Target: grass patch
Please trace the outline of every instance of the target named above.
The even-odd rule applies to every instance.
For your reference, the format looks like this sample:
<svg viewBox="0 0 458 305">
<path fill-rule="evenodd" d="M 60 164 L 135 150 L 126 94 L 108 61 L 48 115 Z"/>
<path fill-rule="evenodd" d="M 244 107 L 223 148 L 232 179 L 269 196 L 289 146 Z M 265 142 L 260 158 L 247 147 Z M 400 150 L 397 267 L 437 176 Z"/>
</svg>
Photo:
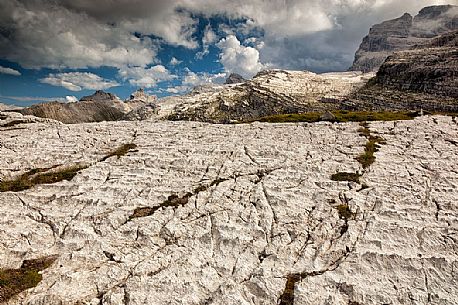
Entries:
<svg viewBox="0 0 458 305">
<path fill-rule="evenodd" d="M 209 185 L 201 185 L 194 189 L 194 191 L 186 193 L 184 196 L 180 197 L 175 194 L 170 195 L 167 199 L 158 206 L 152 207 L 140 207 L 135 209 L 133 214 L 129 216 L 129 220 L 137 218 L 145 217 L 153 215 L 156 211 L 163 207 L 171 207 L 175 208 L 186 205 L 188 202 L 190 197 L 194 196 L 204 191 L 213 186 L 217 186 L 221 183 L 229 179 L 218 178 L 210 183 Z"/>
<path fill-rule="evenodd" d="M 180 206 L 183 206 L 188 203 L 189 199 L 194 194 L 189 192 L 184 195 L 185 196 L 180 197 L 174 194 L 169 196 L 166 200 L 159 205 L 155 207 L 140 207 L 135 209 L 133 215 L 129 216 L 129 220 L 131 220 L 137 218 L 145 217 L 153 215 L 155 212 L 161 208 L 169 207 L 173 207 L 176 208 Z"/>
<path fill-rule="evenodd" d="M 17 192 L 29 189 L 36 185 L 41 184 L 50 184 L 58 182 L 65 180 L 69 181 L 73 179 L 76 174 L 87 167 L 86 165 L 76 165 L 68 167 L 55 171 L 49 171 L 53 168 L 39 168 L 31 170 L 23 174 L 12 180 L 6 180 L 0 182 L 0 192 L 6 192 L 8 191 Z"/>
<path fill-rule="evenodd" d="M 331 180 L 336 181 L 346 181 L 359 183 L 360 182 L 359 180 L 361 176 L 360 174 L 356 173 L 343 172 L 339 172 L 335 174 L 334 173 L 331 177 Z"/>
<path fill-rule="evenodd" d="M 359 155 L 356 159 L 362 166 L 363 168 L 367 168 L 372 164 L 374 163 L 376 158 L 375 157 L 374 153 L 377 152 L 380 147 L 379 144 L 384 144 L 383 139 L 379 138 L 381 137 L 376 137 L 370 136 L 368 141 L 365 146 L 365 150 L 363 154 Z"/>
<path fill-rule="evenodd" d="M 102 158 L 100 161 L 104 161 L 111 157 L 116 156 L 119 158 L 122 156 L 126 155 L 129 151 L 134 149 L 137 148 L 137 145 L 133 143 L 127 143 L 129 144 L 124 144 L 115 150 L 112 151 Z"/>
<path fill-rule="evenodd" d="M 347 204 L 341 204 L 337 206 L 336 206 L 339 216 L 342 219 L 347 220 L 351 219 L 355 217 L 355 213 L 352 212 Z"/>
<path fill-rule="evenodd" d="M 56 260 L 56 256 L 51 256 L 33 260 L 25 260 L 20 269 L 0 269 L 0 302 L 6 302 L 12 297 L 27 289 L 35 287 L 42 280 L 42 276 L 39 272 L 47 268 Z"/>
<path fill-rule="evenodd" d="M 361 164 L 364 169 L 368 167 L 375 162 L 375 157 L 374 153 L 377 152 L 381 145 L 386 144 L 386 141 L 382 138 L 378 136 L 373 136 L 370 131 L 367 122 L 360 123 L 361 128 L 357 130 L 361 136 L 365 136 L 368 140 L 366 143 L 364 152 L 355 159 Z"/>
<path fill-rule="evenodd" d="M 418 112 L 402 111 L 395 112 L 389 111 L 374 112 L 368 111 L 351 111 L 340 110 L 336 111 L 331 111 L 335 118 L 331 122 L 354 122 L 377 121 L 411 120 L 418 116 Z M 243 123 L 248 123 L 256 121 L 271 123 L 292 123 L 305 122 L 312 123 L 322 121 L 321 116 L 325 113 L 317 112 L 309 112 L 311 113 L 293 114 L 283 114 L 268 116 L 245 122 Z"/>
</svg>

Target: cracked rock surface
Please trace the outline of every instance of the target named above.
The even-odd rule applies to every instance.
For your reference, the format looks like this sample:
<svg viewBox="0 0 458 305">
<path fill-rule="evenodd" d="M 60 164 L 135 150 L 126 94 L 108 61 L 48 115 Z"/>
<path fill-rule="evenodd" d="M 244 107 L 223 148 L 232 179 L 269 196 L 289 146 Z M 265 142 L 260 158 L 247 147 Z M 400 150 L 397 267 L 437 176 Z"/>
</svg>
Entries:
<svg viewBox="0 0 458 305">
<path fill-rule="evenodd" d="M 428 116 L 409 121 L 369 123 L 371 133 L 387 140 L 375 154 L 377 161 L 364 171 L 355 159 L 364 149 L 366 138 L 358 133 L 358 123 L 213 125 L 194 122 L 111 122 L 69 125 L 41 122 L 23 124 L 24 129 L 0 127 L 0 163 L 2 179 L 9 179 L 32 169 L 79 162 L 91 164 L 70 181 L 41 185 L 25 191 L 0 193 L 0 269 L 18 268 L 24 260 L 57 254 L 57 260 L 42 273 L 44 278 L 36 287 L 25 291 L 9 300 L 5 304 L 295 304 L 458 304 L 458 204 L 458 123 L 453 117 Z M 338 172 L 362 172 L 361 183 L 331 181 L 330 176 Z M 126 143 L 137 145 L 125 155 L 100 161 L 108 152 Z M 302 275 L 293 285 L 293 294 L 288 303 L 282 297 L 293 274 Z M 343 219 L 336 207 L 347 204 L 354 217 Z M 152 212 L 142 214 L 140 208 Z"/>
</svg>

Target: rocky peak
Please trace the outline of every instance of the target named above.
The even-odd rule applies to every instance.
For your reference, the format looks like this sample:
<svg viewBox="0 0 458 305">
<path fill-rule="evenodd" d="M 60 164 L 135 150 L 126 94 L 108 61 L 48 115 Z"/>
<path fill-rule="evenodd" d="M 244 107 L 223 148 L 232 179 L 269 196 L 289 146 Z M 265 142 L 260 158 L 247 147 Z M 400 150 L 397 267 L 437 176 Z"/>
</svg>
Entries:
<svg viewBox="0 0 458 305">
<path fill-rule="evenodd" d="M 231 73 L 227 79 L 226 78 L 225 84 L 231 84 L 242 83 L 246 81 L 242 76 L 236 73 Z"/>
<path fill-rule="evenodd" d="M 414 18 L 419 19 L 432 19 L 436 18 L 452 9 L 453 9 L 458 7 L 451 5 L 437 5 L 435 6 L 431 6 L 425 7 L 419 11 L 418 15 Z"/>
<path fill-rule="evenodd" d="M 380 24 L 374 25 L 370 30 L 368 38 L 370 39 L 372 37 L 369 35 L 391 36 L 395 36 L 404 37 L 408 36 L 410 29 L 412 25 L 413 18 L 410 14 L 406 13 L 404 15 L 398 18 L 391 20 L 385 21 Z"/>
<path fill-rule="evenodd" d="M 129 102 L 140 102 L 149 103 L 153 102 L 157 100 L 157 98 L 158 97 L 149 95 L 143 90 L 145 89 L 141 88 L 139 89 L 130 95 Z"/>
<path fill-rule="evenodd" d="M 451 31 L 458 30 L 458 6 L 448 5 L 443 5 L 439 6 L 432 6 L 424 8 L 414 17 L 407 13 L 400 17 L 395 19 L 386 21 L 373 26 L 370 30 L 368 35 L 364 38 L 359 48 L 356 53 L 354 62 L 350 70 L 356 71 L 358 70 L 366 72 L 377 70 L 389 55 L 396 51 L 407 50 L 416 45 L 428 43 L 428 40 Z"/>
<path fill-rule="evenodd" d="M 97 90 L 94 94 L 87 96 L 82 97 L 80 100 L 81 101 L 119 101 L 119 98 L 115 95 L 114 94 L 105 92 L 101 90 Z"/>
</svg>

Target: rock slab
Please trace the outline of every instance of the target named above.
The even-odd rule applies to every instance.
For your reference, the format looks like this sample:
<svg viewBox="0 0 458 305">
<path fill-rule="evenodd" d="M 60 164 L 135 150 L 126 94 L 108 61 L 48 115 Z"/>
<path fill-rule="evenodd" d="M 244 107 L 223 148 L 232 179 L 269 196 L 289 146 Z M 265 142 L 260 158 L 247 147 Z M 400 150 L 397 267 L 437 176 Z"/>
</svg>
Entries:
<svg viewBox="0 0 458 305">
<path fill-rule="evenodd" d="M 7 305 L 20 304 L 277 304 L 286 289 L 289 275 L 299 272 L 309 275 L 293 285 L 294 304 L 456 304 L 458 300 L 458 218 L 458 125 L 455 118 L 426 116 L 410 121 L 369 123 L 370 132 L 387 140 L 376 154 L 376 162 L 365 172 L 354 158 L 363 152 L 367 139 L 358 133 L 359 125 L 354 123 L 212 125 L 194 122 L 112 122 L 66 125 L 43 121 L 24 123 L 20 128 L 0 127 L 0 173 L 2 179 L 9 179 L 31 169 L 83 162 L 92 164 L 70 181 L 38 186 L 25 191 L 0 193 L 0 268 L 18 268 L 24 260 L 57 255 L 56 262 L 43 272 L 43 279 L 37 287 L 28 290 L 9 300 Z M 330 176 L 338 172 L 360 172 L 360 183 L 331 181 Z M 121 157 L 112 157 L 100 162 L 104 155 L 125 143 L 135 143 L 137 147 Z M 338 211 L 343 204 L 352 212 L 346 218 Z M 141 208 L 154 212 L 141 216 Z"/>
</svg>

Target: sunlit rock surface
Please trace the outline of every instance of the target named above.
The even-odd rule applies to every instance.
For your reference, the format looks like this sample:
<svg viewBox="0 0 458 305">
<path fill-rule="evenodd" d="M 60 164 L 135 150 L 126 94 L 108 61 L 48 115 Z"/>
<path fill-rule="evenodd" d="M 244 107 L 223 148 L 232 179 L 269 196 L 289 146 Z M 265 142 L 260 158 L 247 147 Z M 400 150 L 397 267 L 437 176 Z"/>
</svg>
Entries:
<svg viewBox="0 0 458 305">
<path fill-rule="evenodd" d="M 92 164 L 70 181 L 38 186 L 25 191 L 0 193 L 0 268 L 18 268 L 23 260 L 53 255 L 59 256 L 54 264 L 43 272 L 43 279 L 37 287 L 28 290 L 9 300 L 9 304 L 278 304 L 290 274 L 301 273 L 309 275 L 295 284 L 293 304 L 458 304 L 458 205 L 458 123 L 453 117 L 428 116 L 409 121 L 369 123 L 370 132 L 387 140 L 377 153 L 375 163 L 364 171 L 355 158 L 362 153 L 367 139 L 359 135 L 357 123 L 214 125 L 192 122 L 111 122 L 68 125 L 52 122 L 38 122 L 0 128 L 0 164 L 2 181 L 32 169 L 81 162 Z M 337 172 L 358 172 L 363 174 L 360 183 L 331 181 L 330 176 Z M 137 147 L 124 156 L 99 161 L 107 153 L 125 143 L 135 143 Z M 137 208 L 156 208 L 150 216 L 131 218 Z M 340 216 L 338 205 L 348 205 L 353 215 L 347 219 Z M 182 199 L 177 206 L 163 206 L 172 194 Z"/>
<path fill-rule="evenodd" d="M 371 73 L 363 74 L 359 72 L 341 72 L 318 74 L 307 71 L 267 70 L 259 73 L 251 80 L 238 84 L 220 85 L 201 87 L 187 95 L 170 97 L 162 99 L 158 102 L 159 107 L 159 117 L 166 118 L 170 120 L 188 120 L 221 123 L 227 123 L 235 121 L 248 121 L 265 116 L 288 113 L 334 110 L 342 108 L 341 101 L 364 85 L 375 74 Z"/>
</svg>

